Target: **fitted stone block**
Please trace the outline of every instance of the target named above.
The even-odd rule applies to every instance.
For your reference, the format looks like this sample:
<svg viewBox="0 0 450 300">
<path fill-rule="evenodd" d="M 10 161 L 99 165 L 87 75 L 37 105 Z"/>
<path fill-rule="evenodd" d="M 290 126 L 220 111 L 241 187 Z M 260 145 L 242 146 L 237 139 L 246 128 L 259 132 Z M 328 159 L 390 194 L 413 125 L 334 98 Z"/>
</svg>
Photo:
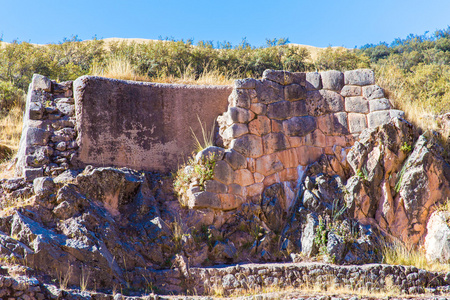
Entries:
<svg viewBox="0 0 450 300">
<path fill-rule="evenodd" d="M 400 110 L 392 109 L 390 111 L 390 117 L 393 118 L 405 118 L 405 112 Z"/>
<path fill-rule="evenodd" d="M 252 103 L 250 109 L 253 112 L 258 115 L 266 115 L 267 111 L 267 105 L 260 103 Z"/>
<path fill-rule="evenodd" d="M 300 101 L 291 102 L 290 108 L 291 112 L 290 114 L 292 117 L 299 116 L 306 116 L 308 113 L 305 100 L 298 100 Z"/>
<path fill-rule="evenodd" d="M 262 141 L 261 137 L 255 136 L 257 135 L 248 134 L 232 141 L 230 147 L 232 149 L 233 149 L 246 157 L 259 157 L 264 154 L 263 153 Z"/>
<path fill-rule="evenodd" d="M 385 97 L 383 89 L 377 85 L 368 85 L 370 86 L 366 86 L 362 87 L 363 95 L 365 98 L 369 100 L 383 98 Z"/>
<path fill-rule="evenodd" d="M 274 119 L 283 120 L 290 117 L 291 115 L 291 102 L 287 101 L 282 101 L 274 103 L 268 105 L 267 114 L 267 115 L 270 119 Z"/>
<path fill-rule="evenodd" d="M 247 187 L 247 196 L 250 197 L 258 196 L 262 194 L 264 190 L 265 187 L 263 183 L 262 182 L 260 183 L 256 183 L 252 185 Z"/>
<path fill-rule="evenodd" d="M 345 135 L 349 133 L 348 128 L 347 117 L 347 113 L 342 112 L 340 113 L 328 114 L 317 118 L 318 127 L 324 134 L 335 135 L 341 135 L 341 134 Z"/>
<path fill-rule="evenodd" d="M 268 176 L 277 172 L 283 169 L 284 169 L 284 167 L 282 163 L 278 158 L 276 153 L 272 153 L 274 154 L 265 155 L 257 159 L 256 160 L 256 172 L 257 172 L 265 176 Z"/>
<path fill-rule="evenodd" d="M 304 116 L 302 117 L 295 117 L 288 119 L 290 120 L 283 121 L 283 129 L 286 135 L 291 136 L 303 136 L 316 129 L 317 125 L 316 124 L 316 120 L 314 117 L 310 116 Z"/>
<path fill-rule="evenodd" d="M 296 168 L 298 165 L 298 161 L 297 154 L 295 150 L 296 149 L 285 149 L 287 150 L 277 152 L 276 154 L 278 158 L 282 163 L 285 168 Z"/>
<path fill-rule="evenodd" d="M 289 101 L 293 101 L 302 100 L 306 98 L 306 89 L 305 87 L 298 84 L 292 84 L 285 86 L 284 90 L 285 94 L 285 100 Z"/>
<path fill-rule="evenodd" d="M 318 160 L 320 157 L 324 152 L 323 148 L 308 146 L 303 146 L 296 148 L 296 150 L 299 164 L 303 166 L 306 166 Z"/>
<path fill-rule="evenodd" d="M 222 160 L 218 161 L 217 160 L 214 170 L 214 177 L 213 179 L 218 181 L 226 185 L 227 185 L 231 184 L 234 180 L 234 171 L 231 167 L 226 161 Z"/>
<path fill-rule="evenodd" d="M 268 104 L 285 100 L 284 99 L 284 87 L 281 85 L 275 82 L 269 80 L 263 79 L 262 81 L 258 81 L 256 85 L 257 98 L 260 103 L 267 104 Z"/>
<path fill-rule="evenodd" d="M 367 100 L 362 97 L 356 96 L 358 97 L 346 97 L 345 100 L 345 111 L 348 112 L 364 113 L 368 113 L 369 111 L 369 104 Z"/>
<path fill-rule="evenodd" d="M 349 113 L 348 116 L 349 129 L 350 133 L 358 133 L 367 128 L 367 123 L 366 116 L 365 114 L 353 113 Z"/>
<path fill-rule="evenodd" d="M 215 180 L 207 180 L 204 185 L 205 187 L 205 191 L 218 194 L 223 193 L 227 193 L 227 185 Z"/>
<path fill-rule="evenodd" d="M 237 138 L 249 132 L 249 129 L 247 125 L 246 124 L 236 123 L 226 129 L 222 134 L 223 139 L 226 140 L 230 140 L 234 138 Z"/>
<path fill-rule="evenodd" d="M 233 89 L 232 93 L 231 94 L 228 99 L 229 105 L 233 107 L 239 107 L 249 109 L 252 101 L 251 100 L 249 93 L 249 90 L 244 89 Z M 251 91 L 255 93 L 255 91 L 254 90 L 250 90 Z"/>
<path fill-rule="evenodd" d="M 261 136 L 267 134 L 271 131 L 271 122 L 269 118 L 265 116 L 258 116 L 257 118 L 252 121 L 248 124 L 249 132 L 256 135 Z"/>
<path fill-rule="evenodd" d="M 279 132 L 277 133 L 270 133 L 262 137 L 264 154 L 271 154 L 271 153 L 283 150 L 289 147 L 289 142 L 288 140 L 283 133 Z"/>
<path fill-rule="evenodd" d="M 235 170 L 245 168 L 247 167 L 247 160 L 243 155 L 232 149 L 227 149 L 225 152 L 224 160 Z"/>
<path fill-rule="evenodd" d="M 227 112 L 226 113 L 227 124 L 238 123 L 247 123 L 253 119 L 255 115 L 254 114 L 254 113 L 246 109 L 238 107 L 229 107 Z"/>
<path fill-rule="evenodd" d="M 348 97 L 361 96 L 362 94 L 362 88 L 359 86 L 357 86 L 345 85 L 341 91 L 341 95 L 344 97 Z"/>
<path fill-rule="evenodd" d="M 254 183 L 254 178 L 252 173 L 247 169 L 241 169 L 236 171 L 235 170 L 234 178 L 234 182 L 242 186 L 246 186 L 250 185 Z"/>
<path fill-rule="evenodd" d="M 335 92 L 340 92 L 344 85 L 344 75 L 341 71 L 329 70 L 331 71 L 327 71 L 321 72 L 322 84 L 323 89 L 328 90 L 337 91 Z"/>
<path fill-rule="evenodd" d="M 318 90 L 322 88 L 322 82 L 320 73 L 316 72 L 309 72 L 307 73 L 306 74 L 306 83 L 305 88 L 306 86 L 307 91 Z"/>
<path fill-rule="evenodd" d="M 388 123 L 390 120 L 390 112 L 389 110 L 386 110 L 382 111 L 378 111 L 372 112 L 367 115 L 368 127 L 371 128 L 376 127 L 380 125 Z"/>
<path fill-rule="evenodd" d="M 380 99 L 370 100 L 369 101 L 370 112 L 382 110 L 387 110 L 391 108 L 390 104 L 388 99 L 384 98 Z"/>
<path fill-rule="evenodd" d="M 282 85 L 287 85 L 292 83 L 293 79 L 291 73 L 287 71 L 279 70 L 274 70 L 268 69 L 263 72 L 263 79 L 265 79 L 278 83 Z"/>
<path fill-rule="evenodd" d="M 375 83 L 375 76 L 373 70 L 369 69 L 360 69 L 356 70 L 348 71 L 344 72 L 345 82 L 346 85 L 357 85 L 361 86 L 370 85 L 374 85 Z"/>
<path fill-rule="evenodd" d="M 239 79 L 234 81 L 234 88 L 239 89 L 255 89 L 257 80 L 253 78 L 248 78 L 244 79 Z"/>
<path fill-rule="evenodd" d="M 320 147 L 325 147 L 326 145 L 326 137 L 324 133 L 319 129 L 317 129 L 303 137 L 303 145 L 313 146 Z"/>
</svg>

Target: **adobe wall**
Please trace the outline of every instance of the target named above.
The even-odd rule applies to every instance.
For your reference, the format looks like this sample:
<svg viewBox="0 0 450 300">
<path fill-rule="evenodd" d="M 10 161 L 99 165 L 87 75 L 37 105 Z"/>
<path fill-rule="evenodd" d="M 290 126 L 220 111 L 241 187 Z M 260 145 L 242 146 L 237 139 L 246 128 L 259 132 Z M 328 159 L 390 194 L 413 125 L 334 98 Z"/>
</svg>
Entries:
<svg viewBox="0 0 450 300">
<path fill-rule="evenodd" d="M 295 196 L 297 183 L 308 165 L 316 161 L 325 154 L 336 174 L 342 175 L 346 160 L 346 153 L 363 130 L 387 123 L 394 117 L 404 117 L 404 112 L 392 108 L 382 89 L 375 84 L 374 71 L 366 69 L 343 72 L 336 71 L 300 73 L 266 70 L 262 80 L 251 79 L 237 80 L 229 100 L 230 104 L 227 111 L 218 118 L 224 148 L 210 148 L 197 155 L 197 161 L 214 153 L 217 160 L 213 180 L 209 180 L 202 186 L 194 180 L 183 195 L 183 203 L 192 208 L 210 208 L 222 210 L 235 209 L 250 198 L 261 195 L 265 189 L 275 183 L 283 183 L 287 203 L 283 207 L 288 210 Z"/>
</svg>

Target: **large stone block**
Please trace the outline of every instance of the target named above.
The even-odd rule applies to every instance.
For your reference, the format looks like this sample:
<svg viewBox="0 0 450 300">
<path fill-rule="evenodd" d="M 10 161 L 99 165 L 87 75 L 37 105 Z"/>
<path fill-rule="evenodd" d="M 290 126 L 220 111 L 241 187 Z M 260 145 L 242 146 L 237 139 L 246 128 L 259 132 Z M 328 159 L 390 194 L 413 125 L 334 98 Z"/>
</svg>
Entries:
<svg viewBox="0 0 450 300">
<path fill-rule="evenodd" d="M 324 134 L 333 135 L 345 135 L 349 133 L 348 128 L 347 117 L 347 113 L 342 112 L 340 113 L 328 114 L 317 118 L 318 127 Z"/>
<path fill-rule="evenodd" d="M 323 89 L 330 90 L 338 92 L 340 92 L 344 85 L 344 75 L 341 71 L 329 70 L 331 71 L 327 71 L 321 72 L 321 74 Z"/>
<path fill-rule="evenodd" d="M 23 174 L 22 175 L 25 179 L 27 182 L 31 182 L 35 179 L 39 177 L 43 177 L 44 173 L 44 171 L 42 167 L 36 168 L 25 167 L 23 170 Z"/>
<path fill-rule="evenodd" d="M 274 70 L 268 69 L 263 72 L 263 79 L 265 79 L 278 83 L 282 85 L 287 85 L 292 83 L 293 81 L 292 75 L 290 72 L 281 70 Z"/>
<path fill-rule="evenodd" d="M 393 118 L 405 118 L 405 112 L 400 110 L 392 109 L 390 111 L 390 116 L 391 120 Z"/>
<path fill-rule="evenodd" d="M 369 69 L 359 69 L 357 70 L 347 71 L 344 73 L 345 79 L 345 84 L 348 85 L 357 85 L 361 86 L 368 85 L 374 85 L 375 83 L 375 76 L 373 70 Z"/>
<path fill-rule="evenodd" d="M 250 95 L 252 91 L 255 94 L 252 96 L 256 96 L 256 92 L 254 90 L 238 89 L 233 89 L 233 90 L 228 99 L 229 105 L 233 107 L 239 107 L 249 109 L 252 102 Z"/>
<path fill-rule="evenodd" d="M 227 193 L 227 185 L 215 180 L 208 180 L 204 183 L 205 189 L 206 190 L 204 191 L 218 194 L 223 193 Z"/>
<path fill-rule="evenodd" d="M 249 132 L 249 128 L 248 128 L 247 124 L 245 124 L 235 123 L 226 129 L 221 135 L 224 140 L 226 140 L 230 141 L 234 138 L 237 138 Z"/>
<path fill-rule="evenodd" d="M 364 113 L 368 113 L 369 111 L 369 104 L 367 100 L 362 97 L 356 96 L 358 97 L 346 97 L 345 100 L 345 111 L 347 112 Z"/>
<path fill-rule="evenodd" d="M 253 157 L 251 158 L 259 157 L 264 154 L 263 153 L 262 141 L 261 137 L 255 136 L 257 135 L 248 134 L 232 141 L 230 147 L 232 149 L 233 149 L 241 154 L 246 157 Z"/>
<path fill-rule="evenodd" d="M 226 111 L 227 116 L 226 118 L 228 119 L 227 124 L 238 123 L 247 123 L 252 120 L 255 116 L 254 113 L 246 109 L 238 107 L 229 107 L 227 113 Z"/>
<path fill-rule="evenodd" d="M 263 146 L 264 154 L 271 154 L 271 153 L 283 150 L 289 147 L 289 142 L 288 140 L 283 133 L 279 132 L 277 133 L 270 133 L 262 137 L 263 142 Z"/>
<path fill-rule="evenodd" d="M 38 120 L 42 119 L 45 109 L 42 103 L 38 102 L 30 102 L 29 107 L 29 119 L 32 120 Z"/>
<path fill-rule="evenodd" d="M 180 161 L 187 160 L 189 155 L 194 149 L 191 128 L 198 138 L 202 139 L 202 130 L 197 118 L 197 114 L 208 131 L 218 116 L 228 109 L 228 97 L 232 91 L 232 86 L 203 86 L 153 83 L 125 81 L 91 76 L 82 76 L 73 83 L 76 112 L 78 140 L 80 146 L 77 166 L 91 165 L 106 165 L 156 171 L 172 171 L 176 169 Z"/>
<path fill-rule="evenodd" d="M 304 72 L 292 72 L 291 75 L 292 79 L 292 83 L 298 84 L 304 87 L 305 87 L 306 83 L 306 73 Z"/>
<path fill-rule="evenodd" d="M 246 168 L 247 166 L 247 159 L 242 155 L 236 151 L 232 149 L 227 149 L 225 153 L 225 155 L 224 160 L 228 162 L 229 164 L 234 170 Z"/>
<path fill-rule="evenodd" d="M 39 145 L 43 146 L 47 144 L 50 140 L 51 132 L 47 131 L 43 129 L 31 127 L 28 127 L 26 133 L 26 146 L 34 146 Z"/>
<path fill-rule="evenodd" d="M 307 94 L 306 105 L 309 115 L 314 116 L 319 116 L 327 113 L 344 111 L 344 102 L 341 95 L 333 91 L 325 90 L 321 90 L 319 91 L 309 91 Z"/>
<path fill-rule="evenodd" d="M 296 148 L 296 150 L 298 158 L 300 165 L 305 166 L 306 166 L 318 160 L 323 153 L 323 148 L 318 147 L 306 146 L 303 146 Z"/>
<path fill-rule="evenodd" d="M 306 74 L 306 83 L 305 88 L 306 86 L 307 91 L 318 90 L 322 88 L 322 82 L 320 73 L 316 72 L 309 72 L 307 73 Z"/>
<path fill-rule="evenodd" d="M 271 122 L 269 118 L 265 116 L 258 116 L 257 118 L 252 121 L 248 124 L 249 132 L 256 135 L 261 136 L 267 134 L 271 131 Z"/>
<path fill-rule="evenodd" d="M 234 182 L 242 186 L 247 186 L 252 184 L 255 182 L 254 179 L 253 174 L 247 169 L 241 169 L 235 171 L 234 180 Z"/>
<path fill-rule="evenodd" d="M 322 131 L 318 129 L 315 130 L 304 137 L 303 136 L 303 141 L 302 145 L 314 146 L 319 147 L 325 147 L 326 145 L 326 137 Z"/>
<path fill-rule="evenodd" d="M 248 78 L 244 79 L 239 79 L 234 81 L 234 88 L 239 89 L 255 89 L 257 80 L 253 78 Z"/>
<path fill-rule="evenodd" d="M 361 86 L 355 86 L 348 85 L 344 86 L 340 93 L 343 97 L 348 97 L 361 96 L 362 94 L 362 90 Z"/>
<path fill-rule="evenodd" d="M 264 190 L 264 185 L 261 181 L 261 183 L 256 183 L 252 185 L 247 187 L 247 196 L 250 197 L 258 196 L 262 194 Z"/>
<path fill-rule="evenodd" d="M 222 160 L 222 157 L 223 159 L 225 153 L 225 149 L 220 147 L 212 146 L 211 146 L 204 149 L 197 153 L 195 158 L 196 162 L 200 162 L 200 161 L 209 159 L 213 158 L 217 160 Z"/>
<path fill-rule="evenodd" d="M 291 102 L 290 109 L 291 107 L 291 115 L 292 117 L 301 116 L 305 116 L 309 113 L 308 112 L 306 105 L 306 101 L 304 100 L 298 100 L 300 101 Z"/>
<path fill-rule="evenodd" d="M 264 104 L 268 104 L 284 100 L 284 87 L 281 85 L 275 82 L 268 80 L 264 79 L 262 80 L 257 82 L 256 86 L 257 98 L 259 102 Z"/>
<path fill-rule="evenodd" d="M 380 99 L 370 100 L 369 101 L 370 112 L 382 110 L 387 110 L 391 108 L 391 106 L 389 100 L 385 98 Z"/>
<path fill-rule="evenodd" d="M 380 125 L 388 123 L 390 120 L 390 112 L 389 110 L 386 110 L 382 111 L 378 111 L 372 112 L 367 115 L 368 127 L 371 128 L 376 127 Z"/>
<path fill-rule="evenodd" d="M 367 128 L 367 123 L 366 116 L 365 114 L 353 113 L 349 113 L 348 116 L 349 129 L 350 133 L 358 133 L 362 131 Z"/>
<path fill-rule="evenodd" d="M 285 86 L 284 90 L 285 96 L 285 100 L 290 101 L 302 100 L 306 98 L 306 88 L 298 84 L 292 84 Z"/>
<path fill-rule="evenodd" d="M 270 119 L 274 119 L 283 120 L 290 117 L 291 113 L 291 102 L 287 101 L 282 101 L 274 103 L 268 105 L 268 107 L 267 114 Z"/>
<path fill-rule="evenodd" d="M 256 172 L 257 172 L 265 176 L 268 176 L 284 169 L 284 167 L 282 163 L 279 159 L 276 153 L 272 153 L 274 154 L 265 155 L 257 159 L 256 160 Z"/>
<path fill-rule="evenodd" d="M 317 125 L 316 124 L 316 120 L 314 117 L 310 116 L 304 116 L 302 117 L 294 117 L 289 119 L 285 121 L 283 121 L 283 128 L 286 135 L 291 136 L 304 136 L 310 132 L 311 132 L 316 129 Z"/>
<path fill-rule="evenodd" d="M 285 168 L 296 168 L 298 165 L 298 161 L 297 154 L 295 149 L 285 149 L 287 150 L 277 152 L 276 154 L 278 159 L 280 160 Z"/>
<path fill-rule="evenodd" d="M 215 209 L 222 209 L 222 204 L 221 200 L 217 194 L 205 191 L 193 193 L 188 190 L 188 204 L 189 208 L 194 209 L 208 208 Z"/>
<path fill-rule="evenodd" d="M 363 95 L 365 98 L 369 100 L 383 98 L 385 97 L 383 89 L 377 85 L 368 85 L 370 86 L 366 86 L 362 87 Z"/>
<path fill-rule="evenodd" d="M 32 78 L 32 82 L 31 85 L 33 89 L 46 91 L 47 92 L 51 92 L 51 87 L 52 85 L 51 80 L 44 76 L 38 74 L 34 74 Z"/>
<path fill-rule="evenodd" d="M 267 105 L 260 103 L 252 103 L 250 109 L 253 112 L 257 115 L 266 115 L 267 111 Z"/>
<path fill-rule="evenodd" d="M 226 161 L 222 160 L 218 161 L 217 160 L 214 170 L 214 180 L 216 180 L 226 185 L 227 185 L 231 184 L 234 180 L 234 171 Z"/>
</svg>

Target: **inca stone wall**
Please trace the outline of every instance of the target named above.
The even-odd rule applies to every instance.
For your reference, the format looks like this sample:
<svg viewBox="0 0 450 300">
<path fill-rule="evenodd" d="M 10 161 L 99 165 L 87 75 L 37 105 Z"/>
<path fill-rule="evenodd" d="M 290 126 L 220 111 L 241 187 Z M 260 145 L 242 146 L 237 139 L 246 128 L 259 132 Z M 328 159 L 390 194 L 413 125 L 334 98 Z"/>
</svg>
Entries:
<svg viewBox="0 0 450 300">
<path fill-rule="evenodd" d="M 37 177 L 41 177 L 45 175 L 57 175 L 70 167 L 72 160 L 77 153 L 78 145 L 76 141 L 75 118 L 75 110 L 72 86 L 72 81 L 57 83 L 43 76 L 35 74 L 29 87 L 24 118 L 24 122 L 18 155 L 18 161 L 16 165 L 17 172 L 28 180 L 32 180 Z"/>
<path fill-rule="evenodd" d="M 265 188 L 275 183 L 283 183 L 287 201 L 283 207 L 288 210 L 295 194 L 295 185 L 307 166 L 318 159 L 323 154 L 333 156 L 332 165 L 337 174 L 342 173 L 342 166 L 345 162 L 346 153 L 360 132 L 365 129 L 388 123 L 392 117 L 402 117 L 405 113 L 392 108 L 382 89 L 375 84 L 374 71 L 366 69 L 343 72 L 336 71 L 301 73 L 293 73 L 282 71 L 265 70 L 262 80 L 251 79 L 237 80 L 229 100 L 228 110 L 218 118 L 224 149 L 211 147 L 198 155 L 206 157 L 214 153 L 217 160 L 214 179 L 206 182 L 204 189 L 194 182 L 186 193 L 184 202 L 193 208 L 210 208 L 226 210 L 235 209 L 249 198 L 261 195 Z"/>
</svg>

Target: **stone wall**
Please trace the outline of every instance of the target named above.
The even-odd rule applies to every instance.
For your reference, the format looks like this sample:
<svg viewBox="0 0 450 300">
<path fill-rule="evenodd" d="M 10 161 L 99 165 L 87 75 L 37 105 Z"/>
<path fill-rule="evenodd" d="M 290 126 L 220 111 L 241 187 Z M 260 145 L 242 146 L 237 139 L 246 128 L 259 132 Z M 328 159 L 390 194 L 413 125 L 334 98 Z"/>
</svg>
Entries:
<svg viewBox="0 0 450 300">
<path fill-rule="evenodd" d="M 72 81 L 57 83 L 43 76 L 35 74 L 29 87 L 24 116 L 24 122 L 18 155 L 18 160 L 16 166 L 17 173 L 29 180 L 46 175 L 50 175 L 55 176 L 71 166 L 71 161 L 77 153 L 78 145 L 76 141 L 77 134 L 75 128 L 76 123 L 75 118 L 75 109 L 72 88 Z"/>
<path fill-rule="evenodd" d="M 185 196 L 185 202 L 192 208 L 210 208 L 226 210 L 234 209 L 251 197 L 261 195 L 265 188 L 275 183 L 283 183 L 286 196 L 284 208 L 288 210 L 295 194 L 296 183 L 308 165 L 316 161 L 323 154 L 333 156 L 332 165 L 336 173 L 341 175 L 347 152 L 354 141 L 364 129 L 378 126 L 389 122 L 391 118 L 404 116 L 403 112 L 392 108 L 382 89 L 375 84 L 374 71 L 365 69 L 343 72 L 336 71 L 300 73 L 266 70 L 262 80 L 251 79 L 237 80 L 229 100 L 228 110 L 218 118 L 224 148 L 209 148 L 198 154 L 197 161 L 202 156 L 206 158 L 214 152 L 216 161 L 214 180 L 207 181 L 204 187 L 193 181 Z"/>
</svg>

